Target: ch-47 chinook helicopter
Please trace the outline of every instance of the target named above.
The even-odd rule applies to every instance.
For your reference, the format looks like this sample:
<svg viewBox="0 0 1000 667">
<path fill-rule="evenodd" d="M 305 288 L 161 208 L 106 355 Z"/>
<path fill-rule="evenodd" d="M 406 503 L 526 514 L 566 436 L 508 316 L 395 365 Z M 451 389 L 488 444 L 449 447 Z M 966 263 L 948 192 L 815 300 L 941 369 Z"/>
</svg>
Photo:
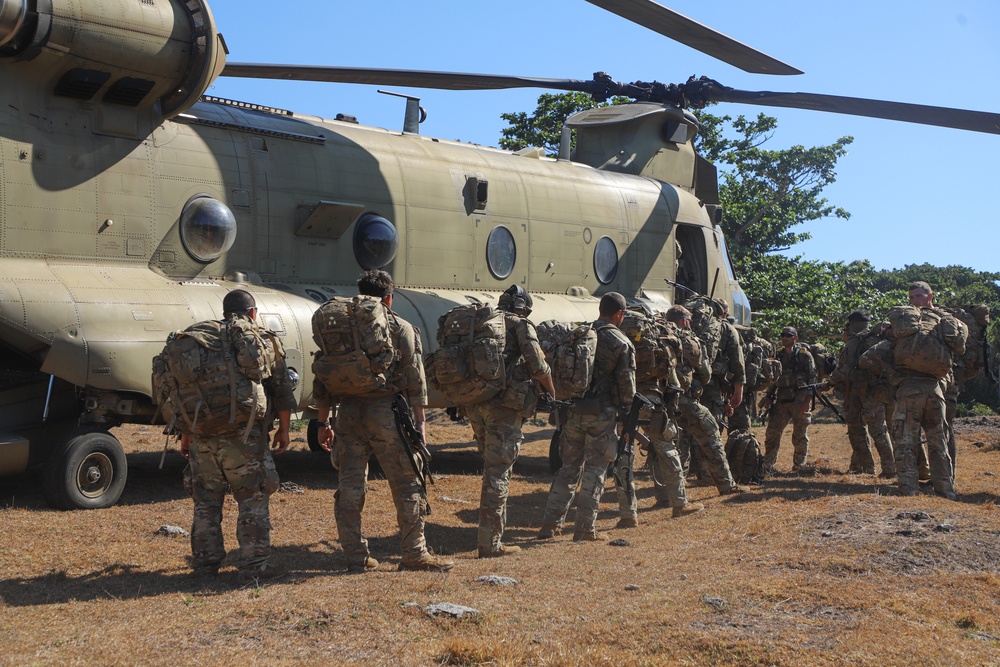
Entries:
<svg viewBox="0 0 1000 667">
<path fill-rule="evenodd" d="M 296 398 L 306 415 L 311 402 L 311 314 L 330 295 L 349 295 L 362 268 L 389 269 L 399 286 L 393 306 L 423 331 L 425 351 L 432 349 L 437 317 L 455 304 L 493 300 L 513 282 L 534 293 L 536 319 L 591 320 L 597 296 L 612 289 L 659 310 L 680 298 L 664 279 L 727 299 L 737 320 L 749 321 L 749 305 L 730 267 L 721 230 L 715 169 L 692 148 L 698 124 L 685 108 L 716 100 L 813 109 L 1000 133 L 1000 115 L 831 96 L 737 91 L 703 78 L 678 85 L 616 82 L 603 74 L 585 81 L 413 71 L 225 63 L 226 47 L 204 0 L 0 0 L 0 343 L 0 476 L 41 466 L 46 497 L 57 508 L 101 508 L 117 502 L 127 474 L 123 448 L 107 430 L 123 423 L 151 423 L 157 418 L 150 397 L 150 362 L 169 332 L 221 314 L 222 295 L 237 286 L 255 294 L 262 322 L 282 336 L 290 365 L 300 375 Z M 331 120 L 202 96 L 219 75 L 457 89 L 532 87 L 589 92 L 598 100 L 627 94 L 635 103 L 581 112 L 566 123 L 577 132 L 577 149 L 549 159 L 539 149 L 514 153 L 420 136 L 417 101 L 409 99 L 403 132 L 362 126 L 347 118 Z M 799 71 L 648 0 L 589 0 L 594 4 L 751 72 L 791 74 Z"/>
</svg>

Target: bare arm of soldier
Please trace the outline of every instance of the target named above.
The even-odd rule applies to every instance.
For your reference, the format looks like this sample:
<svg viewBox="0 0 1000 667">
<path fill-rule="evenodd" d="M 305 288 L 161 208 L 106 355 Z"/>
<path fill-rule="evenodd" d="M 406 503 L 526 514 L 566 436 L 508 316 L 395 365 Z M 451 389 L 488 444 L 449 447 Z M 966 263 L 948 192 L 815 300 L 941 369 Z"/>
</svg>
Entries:
<svg viewBox="0 0 1000 667">
<path fill-rule="evenodd" d="M 190 459 L 190 436 L 186 433 L 181 433 L 181 452 L 182 456 L 186 459 Z"/>
<path fill-rule="evenodd" d="M 273 454 L 280 454 L 287 450 L 290 442 L 289 430 L 290 426 L 291 410 L 278 410 L 277 414 L 279 423 L 272 442 Z"/>
</svg>

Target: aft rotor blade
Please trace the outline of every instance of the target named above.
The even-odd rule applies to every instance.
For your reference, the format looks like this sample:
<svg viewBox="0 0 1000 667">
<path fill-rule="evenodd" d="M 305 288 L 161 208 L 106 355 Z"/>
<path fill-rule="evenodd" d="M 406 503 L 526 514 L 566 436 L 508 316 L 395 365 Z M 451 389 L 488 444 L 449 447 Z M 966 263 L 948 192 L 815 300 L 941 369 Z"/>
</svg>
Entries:
<svg viewBox="0 0 1000 667">
<path fill-rule="evenodd" d="M 586 0 L 590 3 L 692 48 L 750 73 L 785 75 L 803 74 L 801 70 L 787 64 L 651 0 Z"/>
<path fill-rule="evenodd" d="M 396 86 L 403 86 L 451 90 L 488 90 L 518 88 L 542 88 L 560 90 L 589 92 L 594 86 L 594 81 L 563 79 L 553 79 L 498 75 L 410 70 L 346 67 L 275 64 L 227 63 L 221 76 L 252 78 Z"/>
<path fill-rule="evenodd" d="M 923 105 L 808 93 L 788 93 L 764 91 L 746 91 L 726 88 L 706 94 L 707 99 L 714 101 L 811 110 L 892 120 L 994 134 L 1000 134 L 1000 114 Z"/>
</svg>

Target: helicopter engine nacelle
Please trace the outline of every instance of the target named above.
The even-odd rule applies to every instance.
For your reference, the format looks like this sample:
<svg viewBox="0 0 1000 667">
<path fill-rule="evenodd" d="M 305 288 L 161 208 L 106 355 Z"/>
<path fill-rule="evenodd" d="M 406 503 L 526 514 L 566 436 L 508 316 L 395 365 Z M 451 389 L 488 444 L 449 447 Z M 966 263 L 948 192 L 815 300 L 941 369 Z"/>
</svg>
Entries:
<svg viewBox="0 0 1000 667">
<path fill-rule="evenodd" d="M 154 123 L 181 113 L 195 103 L 219 74 L 225 63 L 225 45 L 205 0 L 102 0 L 98 3 L 69 0 L 0 0 L 0 66 L 43 87 L 45 95 L 123 110 L 130 108 L 153 111 L 150 120 Z"/>
</svg>

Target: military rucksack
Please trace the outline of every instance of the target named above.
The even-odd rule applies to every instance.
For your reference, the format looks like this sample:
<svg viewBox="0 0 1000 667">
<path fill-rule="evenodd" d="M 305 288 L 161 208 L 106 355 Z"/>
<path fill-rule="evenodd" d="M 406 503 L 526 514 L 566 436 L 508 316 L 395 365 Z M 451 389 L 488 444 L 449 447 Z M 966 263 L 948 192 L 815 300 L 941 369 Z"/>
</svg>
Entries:
<svg viewBox="0 0 1000 667">
<path fill-rule="evenodd" d="M 429 386 L 441 392 L 450 405 L 473 405 L 494 398 L 506 387 L 506 371 L 504 363 L 504 350 L 506 342 L 506 327 L 504 313 L 490 305 L 469 304 L 456 306 L 439 317 L 436 337 L 439 348 L 425 357 L 425 370 Z"/>
<path fill-rule="evenodd" d="M 711 300 L 706 297 L 695 297 L 683 305 L 691 312 L 691 329 L 698 337 L 701 343 L 703 352 L 710 365 L 715 361 L 719 351 L 723 333 L 721 320 L 716 314 L 715 306 Z"/>
<path fill-rule="evenodd" d="M 536 328 L 540 344 L 551 370 L 553 382 L 559 400 L 584 397 L 592 381 L 597 345 L 597 333 L 591 323 L 566 323 L 553 320 L 547 320 L 539 324 Z"/>
<path fill-rule="evenodd" d="M 894 331 L 893 359 L 897 368 L 943 379 L 951 371 L 954 358 L 963 356 L 965 349 L 966 332 L 961 322 L 945 311 L 935 308 L 919 308 L 912 306 L 896 306 L 889 312 L 889 319 Z"/>
<path fill-rule="evenodd" d="M 751 432 L 746 430 L 738 430 L 730 433 L 725 447 L 726 456 L 734 481 L 739 484 L 760 484 L 764 478 L 764 458 L 761 452 L 759 443 Z"/>
<path fill-rule="evenodd" d="M 831 353 L 821 344 L 814 343 L 807 346 L 809 351 L 813 358 L 817 376 L 817 381 L 824 381 L 836 368 L 836 357 Z"/>
<path fill-rule="evenodd" d="M 754 328 L 735 323 L 734 327 L 740 335 L 740 340 L 744 355 L 744 364 L 746 380 L 746 388 L 752 390 L 760 388 L 764 381 L 762 370 L 766 357 L 765 349 Z"/>
<path fill-rule="evenodd" d="M 396 352 L 390 333 L 389 310 L 378 297 L 360 295 L 355 297 L 335 297 L 320 306 L 314 313 L 312 319 L 313 338 L 319 348 L 312 365 L 314 375 L 334 397 L 387 395 L 395 392 L 392 375 Z"/>
<path fill-rule="evenodd" d="M 246 437 L 253 423 L 265 416 L 267 402 L 261 382 L 269 377 L 279 351 L 277 341 L 269 337 L 266 341 L 251 320 L 235 318 L 226 321 L 204 321 L 170 334 L 161 353 L 152 359 L 152 395 L 168 424 L 181 432 L 198 437 Z"/>
<path fill-rule="evenodd" d="M 635 349 L 636 375 L 636 383 L 641 384 L 651 382 L 668 376 L 673 368 L 674 355 L 672 350 L 665 347 L 666 341 L 661 340 L 664 336 L 654 318 L 639 310 L 626 310 L 622 324 L 618 327 L 631 341 Z"/>
<path fill-rule="evenodd" d="M 967 334 L 966 348 L 964 353 L 956 360 L 964 369 L 964 380 L 968 380 L 974 377 L 985 367 L 988 345 L 985 340 L 985 332 L 989 322 L 989 308 L 985 303 L 975 305 L 966 305 L 958 308 L 938 307 L 951 314 L 965 326 Z"/>
<path fill-rule="evenodd" d="M 668 333 L 676 336 L 680 342 L 680 352 L 677 363 L 677 377 L 683 390 L 687 391 L 694 387 L 696 393 L 700 392 L 702 376 L 707 376 L 710 372 L 707 360 L 704 355 L 700 340 L 691 329 L 681 328 L 670 322 L 664 322 L 663 325 Z"/>
</svg>

